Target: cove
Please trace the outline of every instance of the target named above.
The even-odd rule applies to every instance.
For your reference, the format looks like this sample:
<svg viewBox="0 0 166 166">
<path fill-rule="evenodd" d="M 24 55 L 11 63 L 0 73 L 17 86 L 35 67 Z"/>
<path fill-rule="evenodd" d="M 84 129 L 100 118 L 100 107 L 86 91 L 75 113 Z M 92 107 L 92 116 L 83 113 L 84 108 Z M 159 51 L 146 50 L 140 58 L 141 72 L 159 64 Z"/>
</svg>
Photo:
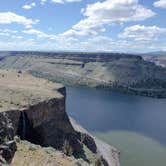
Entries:
<svg viewBox="0 0 166 166">
<path fill-rule="evenodd" d="M 165 166 L 166 160 L 166 99 L 158 99 L 146 97 L 122 94 L 108 90 L 102 89 L 97 89 L 82 87 L 67 87 L 67 94 L 66 107 L 68 114 L 78 121 L 80 124 L 92 133 L 103 140 L 119 149 L 121 152 L 121 162 L 122 166 Z"/>
</svg>

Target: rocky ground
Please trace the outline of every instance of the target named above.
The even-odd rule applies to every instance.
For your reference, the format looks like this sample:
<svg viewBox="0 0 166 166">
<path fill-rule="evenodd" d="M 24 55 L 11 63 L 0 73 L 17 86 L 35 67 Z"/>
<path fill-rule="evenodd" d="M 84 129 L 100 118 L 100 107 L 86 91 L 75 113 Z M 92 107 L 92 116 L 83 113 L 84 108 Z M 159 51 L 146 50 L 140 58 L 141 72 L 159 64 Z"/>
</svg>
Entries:
<svg viewBox="0 0 166 166">
<path fill-rule="evenodd" d="M 51 166 L 76 166 L 81 165 L 88 166 L 89 164 L 83 160 L 82 159 L 78 160 L 77 161 L 74 157 L 68 156 L 59 151 L 58 151 L 51 147 L 44 148 L 39 145 L 36 145 L 26 141 L 22 141 L 18 139 L 20 138 L 16 138 L 17 146 L 17 150 L 11 163 L 11 166 Z"/>
</svg>

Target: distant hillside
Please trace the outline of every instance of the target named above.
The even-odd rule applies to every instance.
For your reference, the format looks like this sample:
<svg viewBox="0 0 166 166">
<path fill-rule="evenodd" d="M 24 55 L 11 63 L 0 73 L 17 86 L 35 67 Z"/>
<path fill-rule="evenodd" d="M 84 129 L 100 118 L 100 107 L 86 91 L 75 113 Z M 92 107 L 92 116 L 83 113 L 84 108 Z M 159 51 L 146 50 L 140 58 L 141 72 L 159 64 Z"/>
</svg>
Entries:
<svg viewBox="0 0 166 166">
<path fill-rule="evenodd" d="M 150 52 L 143 54 L 146 55 L 154 55 L 152 56 L 156 55 L 161 56 L 166 55 L 166 51 L 158 51 L 154 52 Z"/>
<path fill-rule="evenodd" d="M 69 53 L 37 52 L 1 52 L 1 55 L 4 55 L 0 62 L 0 68 L 13 68 L 28 71 L 34 75 L 39 77 L 43 77 L 51 80 L 61 82 L 67 85 L 85 85 L 95 87 L 106 87 L 115 90 L 122 91 L 126 93 L 156 97 L 166 97 L 166 69 L 162 67 L 158 66 L 151 62 L 145 61 L 141 56 L 125 54 L 111 53 Z"/>
<path fill-rule="evenodd" d="M 151 53 L 143 55 L 142 56 L 144 60 L 152 62 L 156 64 L 157 65 L 164 67 L 166 67 L 166 52 L 155 52 L 157 53 L 152 53 L 151 55 Z"/>
</svg>

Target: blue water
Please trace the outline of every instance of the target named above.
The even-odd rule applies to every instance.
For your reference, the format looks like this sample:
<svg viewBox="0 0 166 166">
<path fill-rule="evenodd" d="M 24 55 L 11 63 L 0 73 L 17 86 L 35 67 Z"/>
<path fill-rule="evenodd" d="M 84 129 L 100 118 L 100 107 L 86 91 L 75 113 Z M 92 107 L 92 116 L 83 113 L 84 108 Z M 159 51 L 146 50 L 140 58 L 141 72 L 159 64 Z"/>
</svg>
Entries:
<svg viewBox="0 0 166 166">
<path fill-rule="evenodd" d="M 155 166 L 166 166 L 166 103 L 166 99 L 157 99 L 139 96 L 135 96 L 122 94 L 114 92 L 108 90 L 79 87 L 67 87 L 67 99 L 66 104 L 67 112 L 74 118 L 84 127 L 109 143 L 112 144 L 122 151 L 122 160 L 123 166 L 134 166 L 139 165 L 144 166 L 153 165 L 153 160 L 157 161 L 161 163 Z M 137 155 L 133 161 L 133 154 Z M 152 152 L 148 152 L 153 150 L 153 154 L 148 154 Z M 149 159 L 147 159 L 146 155 L 149 155 Z M 147 160 L 152 160 L 151 162 Z M 135 148 L 133 147 L 130 146 L 135 146 Z M 128 148 L 128 151 L 125 150 Z M 160 157 L 163 155 L 163 158 Z"/>
</svg>

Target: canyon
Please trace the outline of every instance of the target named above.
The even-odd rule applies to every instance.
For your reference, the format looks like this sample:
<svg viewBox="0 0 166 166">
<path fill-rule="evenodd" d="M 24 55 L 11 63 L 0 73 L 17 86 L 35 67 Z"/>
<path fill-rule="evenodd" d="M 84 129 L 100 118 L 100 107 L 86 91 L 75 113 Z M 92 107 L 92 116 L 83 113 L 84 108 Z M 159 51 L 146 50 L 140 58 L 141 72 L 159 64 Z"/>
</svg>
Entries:
<svg viewBox="0 0 166 166">
<path fill-rule="evenodd" d="M 97 139 L 80 127 L 78 128 L 79 125 L 69 118 L 65 110 L 66 91 L 64 86 L 58 83 L 54 83 L 44 79 L 36 78 L 24 71 L 16 70 L 0 70 L 0 113 L 0 161 L 1 165 L 10 164 L 13 166 L 20 165 L 53 165 L 62 166 L 69 165 L 78 166 L 95 165 L 97 164 L 107 166 L 107 165 L 114 166 L 119 166 L 119 151 L 112 147 Z"/>
<path fill-rule="evenodd" d="M 24 51 L 12 51 L 10 52 L 0 52 L 0 68 L 5 69 L 12 69 L 23 70 L 28 72 L 35 76 L 45 78 L 55 82 L 59 82 L 67 85 L 78 86 L 88 86 L 98 88 L 108 88 L 109 90 L 113 90 L 135 95 L 139 95 L 152 97 L 159 98 L 166 98 L 166 70 L 164 67 L 156 65 L 155 63 L 144 60 L 142 56 L 129 54 L 119 53 L 96 53 L 58 52 L 46 52 Z"/>
</svg>

